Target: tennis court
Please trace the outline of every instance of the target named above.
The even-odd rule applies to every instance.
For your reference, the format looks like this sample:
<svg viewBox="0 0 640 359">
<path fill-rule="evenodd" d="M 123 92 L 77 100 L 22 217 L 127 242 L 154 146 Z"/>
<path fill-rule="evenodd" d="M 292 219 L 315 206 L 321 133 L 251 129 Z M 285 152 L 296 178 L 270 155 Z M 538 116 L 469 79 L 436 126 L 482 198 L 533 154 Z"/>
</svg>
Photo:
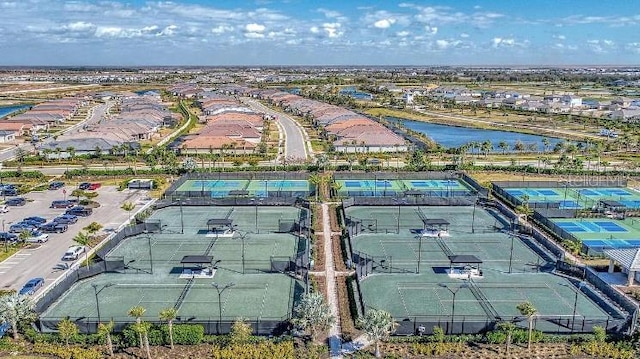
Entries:
<svg viewBox="0 0 640 359">
<path fill-rule="evenodd" d="M 337 179 L 338 195 L 344 197 L 348 196 L 365 197 L 397 197 L 408 191 L 419 192 L 426 196 L 450 197 L 455 196 L 466 196 L 471 194 L 471 189 L 461 181 L 448 179 L 442 180 L 427 179 L 413 180 L 391 179 L 382 179 L 373 178 L 369 179 Z"/>
<path fill-rule="evenodd" d="M 585 187 L 581 188 L 569 187 L 561 187 L 557 188 L 504 188 L 506 192 L 514 196 L 521 201 L 527 196 L 529 203 L 556 203 L 560 209 L 569 209 L 592 208 L 599 205 L 599 201 L 615 201 L 627 208 L 631 208 L 636 209 L 640 208 L 640 192 L 630 188 L 619 188 Z"/>
<path fill-rule="evenodd" d="M 311 191 L 309 181 L 305 180 L 288 180 L 284 179 L 272 180 L 215 179 L 185 180 L 175 191 L 176 196 L 182 193 L 197 193 L 215 198 L 218 198 L 241 194 L 242 196 L 255 197 L 307 197 Z"/>
<path fill-rule="evenodd" d="M 380 207 L 352 206 L 344 210 L 352 236 L 350 240 L 356 265 L 369 265 L 360 281 L 361 298 L 366 308 L 388 309 L 400 324 L 402 334 L 411 334 L 417 324 L 442 326 L 448 332 L 474 332 L 491 320 L 519 317 L 516 305 L 529 300 L 543 317 L 535 326 L 540 330 L 568 332 L 584 330 L 582 326 L 573 323 L 574 297 L 578 298 L 575 305 L 576 323 L 593 322 L 604 325 L 619 314 L 607 306 L 602 306 L 591 298 L 593 294 L 584 289 L 580 289 L 571 281 L 548 272 L 550 265 L 536 250 L 534 245 L 528 238 L 511 235 L 506 231 L 508 223 L 491 211 L 471 206 L 434 206 L 424 207 L 410 206 Z M 482 262 L 464 266 L 463 277 L 452 275 L 452 269 L 460 266 L 451 262 L 453 255 L 474 255 Z M 449 223 L 445 234 L 437 236 L 422 236 L 423 223 L 445 223 Z M 453 296 L 455 291 L 455 310 Z"/>
<path fill-rule="evenodd" d="M 636 218 L 625 218 L 624 220 L 604 219 L 549 219 L 560 228 L 568 232 L 574 237 L 579 240 L 586 246 L 589 251 L 600 252 L 605 248 L 627 248 L 640 247 L 640 220 Z"/>
<path fill-rule="evenodd" d="M 281 272 L 280 267 L 288 268 L 300 255 L 307 253 L 306 240 L 291 233 L 278 233 L 282 221 L 292 222 L 299 219 L 303 210 L 292 207 L 209 207 L 173 206 L 156 211 L 148 220 L 162 222 L 163 232 L 143 234 L 125 239 L 107 255 L 106 261 L 122 259 L 125 264 L 125 270 L 104 273 L 77 283 L 42 314 L 43 320 L 66 317 L 97 319 L 99 310 L 101 319 L 112 318 L 117 321 L 128 321 L 127 312 L 132 306 L 141 305 L 147 309 L 145 320 L 157 320 L 158 311 L 167 307 L 178 308 L 180 317 L 205 322 L 232 321 L 242 316 L 254 322 L 286 320 L 291 314 L 295 301 L 304 293 L 305 283 Z M 211 218 L 228 220 L 235 232 L 211 230 L 207 224 Z M 199 264 L 181 264 L 184 256 L 211 256 L 211 262 Z M 212 282 L 217 283 L 221 293 L 212 286 Z"/>
</svg>

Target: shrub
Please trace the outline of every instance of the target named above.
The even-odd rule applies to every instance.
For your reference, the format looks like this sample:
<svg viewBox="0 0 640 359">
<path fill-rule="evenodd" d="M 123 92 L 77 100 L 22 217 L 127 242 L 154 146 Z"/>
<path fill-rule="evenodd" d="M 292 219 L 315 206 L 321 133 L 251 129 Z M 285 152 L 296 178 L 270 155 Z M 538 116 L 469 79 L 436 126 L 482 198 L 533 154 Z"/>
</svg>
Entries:
<svg viewBox="0 0 640 359">
<path fill-rule="evenodd" d="M 123 344 L 128 347 L 135 347 L 140 345 L 138 341 L 139 335 L 135 330 L 133 324 L 129 324 L 122 332 L 123 340 Z M 165 345 L 165 337 L 164 333 L 162 329 L 156 325 L 151 325 L 148 334 L 149 344 L 153 346 Z M 174 331 L 174 342 L 177 344 L 175 340 L 175 328 Z"/>
<path fill-rule="evenodd" d="M 174 344 L 181 345 L 193 345 L 202 343 L 204 338 L 204 328 L 202 325 L 188 324 L 178 324 L 173 326 L 173 336 Z M 162 325 L 162 331 L 166 342 L 168 342 L 168 326 Z"/>
<path fill-rule="evenodd" d="M 437 342 L 441 343 L 444 342 L 445 336 L 445 334 L 443 328 L 438 326 L 434 326 L 433 329 L 433 334 L 432 336 L 434 341 Z"/>
<path fill-rule="evenodd" d="M 292 359 L 296 358 L 294 349 L 293 342 L 289 341 L 277 343 L 274 343 L 270 341 L 265 341 L 257 344 L 241 345 L 231 345 L 225 348 L 214 346 L 212 353 L 214 359 L 251 359 L 255 358 L 276 359 Z"/>
<path fill-rule="evenodd" d="M 102 358 L 102 354 L 100 351 L 91 348 L 87 349 L 75 346 L 67 347 L 55 344 L 43 343 L 36 343 L 33 347 L 32 352 L 39 354 L 52 355 L 59 358 L 64 359 L 98 359 Z"/>
</svg>

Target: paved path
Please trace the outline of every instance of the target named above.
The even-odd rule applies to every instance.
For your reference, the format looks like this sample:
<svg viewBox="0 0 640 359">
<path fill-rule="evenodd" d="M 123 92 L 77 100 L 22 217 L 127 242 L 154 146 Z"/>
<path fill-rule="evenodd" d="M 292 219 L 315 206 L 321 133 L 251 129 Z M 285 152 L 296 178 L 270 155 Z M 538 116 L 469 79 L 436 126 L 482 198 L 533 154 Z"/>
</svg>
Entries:
<svg viewBox="0 0 640 359">
<path fill-rule="evenodd" d="M 325 259 L 325 270 L 324 275 L 326 279 L 327 302 L 331 309 L 332 314 L 336 319 L 334 323 L 329 330 L 328 338 L 331 356 L 333 358 L 342 358 L 341 351 L 341 339 L 340 316 L 338 302 L 337 290 L 335 276 L 336 276 L 332 242 L 329 211 L 329 205 L 323 202 L 322 207 L 323 232 Z"/>
<path fill-rule="evenodd" d="M 273 110 L 265 106 L 257 100 L 246 98 L 241 98 L 241 101 L 255 110 L 275 117 L 285 134 L 285 144 L 284 151 L 282 154 L 287 161 L 305 161 L 310 158 L 309 151 L 310 145 L 307 133 L 294 119 L 287 115 Z"/>
</svg>

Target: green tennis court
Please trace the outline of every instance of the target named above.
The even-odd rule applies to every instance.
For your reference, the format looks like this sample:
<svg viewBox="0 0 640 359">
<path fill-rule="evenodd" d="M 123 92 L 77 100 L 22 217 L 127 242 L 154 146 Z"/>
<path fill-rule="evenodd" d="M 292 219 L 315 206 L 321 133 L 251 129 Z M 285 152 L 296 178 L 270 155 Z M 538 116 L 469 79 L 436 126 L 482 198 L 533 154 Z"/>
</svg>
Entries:
<svg viewBox="0 0 640 359">
<path fill-rule="evenodd" d="M 203 179 L 201 180 L 187 180 L 183 183 L 175 190 L 175 194 L 188 193 L 196 193 L 216 198 L 226 197 L 234 195 L 234 193 L 242 193 L 243 196 L 256 197 L 307 197 L 311 190 L 309 181 L 305 180 L 288 180 L 284 179 L 278 180 L 252 180 L 230 179 Z"/>
<path fill-rule="evenodd" d="M 290 316 L 295 302 L 303 294 L 305 283 L 275 269 L 273 265 L 286 266 L 299 255 L 306 252 L 306 241 L 290 233 L 275 233 L 279 228 L 279 221 L 293 221 L 299 219 L 302 210 L 294 207 L 198 207 L 184 206 L 166 208 L 156 211 L 148 220 L 163 223 L 163 231 L 126 238 L 108 254 L 106 260 L 122 259 L 126 266 L 125 271 L 104 273 L 77 283 L 42 314 L 43 320 L 66 317 L 97 319 L 99 306 L 101 319 L 112 318 L 117 321 L 128 321 L 127 312 L 132 306 L 141 305 L 147 309 L 146 320 L 156 320 L 159 310 L 168 307 L 178 308 L 180 317 L 208 321 L 218 321 L 220 315 L 224 321 L 231 321 L 240 316 L 252 321 L 269 320 L 284 320 Z M 211 218 L 229 219 L 237 233 L 211 232 L 206 223 Z M 185 265 L 181 263 L 183 256 L 212 256 L 211 264 Z M 219 297 L 213 281 L 221 288 L 228 286 Z"/>
<path fill-rule="evenodd" d="M 521 201 L 526 197 L 529 203 L 555 203 L 559 205 L 559 208 L 568 209 L 591 208 L 598 206 L 600 201 L 615 201 L 619 203 L 621 207 L 636 209 L 640 208 L 640 193 L 636 189 L 617 187 L 560 187 L 556 188 L 504 188 L 506 192 L 514 196 Z"/>
<path fill-rule="evenodd" d="M 562 229 L 568 232 L 574 237 L 582 242 L 590 251 L 601 252 L 605 248 L 616 248 L 614 249 L 640 247 L 640 219 L 628 217 L 623 220 L 610 219 L 606 218 L 594 219 L 581 218 L 575 219 L 550 219 L 553 223 Z"/>
<path fill-rule="evenodd" d="M 527 237 L 514 236 L 503 230 L 509 225 L 496 214 L 480 207 L 466 206 L 426 207 L 408 206 L 382 207 L 352 206 L 344 210 L 352 235 L 350 239 L 356 267 L 367 266 L 359 287 L 365 308 L 387 309 L 401 323 L 402 333 L 412 334 L 411 326 L 403 324 L 405 320 L 414 325 L 420 322 L 444 326 L 456 332 L 473 331 L 470 322 L 478 323 L 480 331 L 484 321 L 518 317 L 517 304 L 530 300 L 541 316 L 554 319 L 541 320 L 536 327 L 542 330 L 567 332 L 580 329 L 578 324 L 573 323 L 574 297 L 578 298 L 575 305 L 577 321 L 605 325 L 619 314 L 610 308 L 602 306 L 568 280 L 548 272 L 550 264 L 534 250 L 535 246 Z M 423 223 L 448 223 L 446 232 L 432 236 L 423 235 Z M 473 255 L 482 262 L 467 265 L 453 264 L 450 256 Z M 453 292 L 455 292 L 455 318 L 451 317 L 454 309 Z"/>
</svg>

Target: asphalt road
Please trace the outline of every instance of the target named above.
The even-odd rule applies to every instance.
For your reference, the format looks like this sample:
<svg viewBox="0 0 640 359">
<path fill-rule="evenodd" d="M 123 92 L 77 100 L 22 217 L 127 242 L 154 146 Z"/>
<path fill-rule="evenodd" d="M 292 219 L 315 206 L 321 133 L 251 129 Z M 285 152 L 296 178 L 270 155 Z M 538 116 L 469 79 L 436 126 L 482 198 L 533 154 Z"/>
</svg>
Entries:
<svg viewBox="0 0 640 359">
<path fill-rule="evenodd" d="M 91 222 L 97 222 L 105 226 L 99 234 L 109 230 L 114 230 L 129 219 L 129 214 L 120 208 L 122 202 L 129 201 L 137 204 L 133 212 L 142 206 L 141 200 L 147 197 L 147 192 L 138 190 L 134 191 L 127 190 L 120 192 L 113 186 L 105 186 L 96 191 L 100 194 L 95 200 L 101 204 L 89 217 L 80 217 L 76 224 L 69 225 L 69 230 L 64 233 L 55 233 L 49 234 L 49 241 L 40 245 L 33 245 L 33 249 L 23 249 L 11 257 L 0 263 L 0 289 L 19 289 L 30 279 L 36 277 L 44 277 L 46 286 L 65 273 L 54 268 L 57 264 L 62 262 L 61 257 L 69 246 L 75 245 L 72 238 Z M 15 223 L 28 216 L 40 216 L 50 220 L 63 213 L 65 209 L 55 209 L 49 208 L 51 201 L 63 199 L 64 195 L 62 189 L 53 191 L 32 192 L 24 195 L 29 201 L 24 207 L 10 207 L 9 212 L 0 215 L 3 227 L 8 230 L 11 223 Z M 66 186 L 67 196 L 75 187 Z"/>
<path fill-rule="evenodd" d="M 284 156 L 287 160 L 307 160 L 309 156 L 306 145 L 306 137 L 304 131 L 300 125 L 292 118 L 280 112 L 275 111 L 261 104 L 259 101 L 247 98 L 242 98 L 241 101 L 257 111 L 262 112 L 274 116 L 280 124 L 282 129 L 284 130 L 285 141 Z"/>
</svg>

